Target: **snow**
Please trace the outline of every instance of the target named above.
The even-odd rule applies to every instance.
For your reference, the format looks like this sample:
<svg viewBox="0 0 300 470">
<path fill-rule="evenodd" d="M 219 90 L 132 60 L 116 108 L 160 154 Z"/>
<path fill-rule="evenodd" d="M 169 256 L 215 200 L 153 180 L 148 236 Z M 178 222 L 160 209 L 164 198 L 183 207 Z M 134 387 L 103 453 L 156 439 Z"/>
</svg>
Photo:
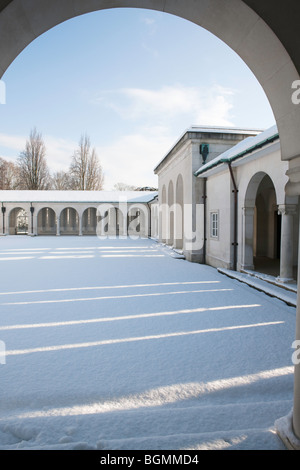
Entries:
<svg viewBox="0 0 300 470">
<path fill-rule="evenodd" d="M 295 435 L 293 429 L 293 414 L 291 410 L 290 413 L 286 416 L 282 417 L 277 420 L 276 420 L 275 424 L 277 431 L 281 437 L 286 447 L 290 450 L 300 450 L 300 441 Z"/>
<path fill-rule="evenodd" d="M 134 203 L 145 203 L 150 202 L 157 196 L 157 192 L 153 191 L 55 191 L 39 191 L 17 190 L 5 190 L 0 192 L 0 198 L 1 202 L 23 202 L 42 203 L 49 202 L 53 203 L 57 202 L 72 203 L 117 203 L 121 202 Z"/>
<path fill-rule="evenodd" d="M 232 160 L 239 155 L 255 147 L 260 145 L 277 134 L 278 130 L 276 124 L 268 129 L 262 132 L 255 136 L 251 136 L 244 139 L 237 144 L 227 150 L 212 160 L 201 166 L 196 173 L 196 174 L 201 171 L 201 174 L 205 172 L 206 170 L 219 163 Z"/>
<path fill-rule="evenodd" d="M 297 291 L 296 284 L 287 284 L 276 282 L 276 278 L 272 276 L 268 275 L 260 274 L 250 271 L 248 273 L 244 273 L 232 271 L 224 268 L 218 268 L 219 272 L 233 278 L 245 283 L 250 286 L 263 292 L 271 296 L 279 299 L 285 302 L 289 305 L 296 307 L 297 305 Z"/>
<path fill-rule="evenodd" d="M 275 421 L 288 415 L 293 405 L 293 381 L 292 346 L 295 330 L 295 308 L 220 273 L 212 267 L 195 264 L 170 255 L 170 250 L 152 240 L 111 239 L 100 240 L 96 237 L 42 237 L 10 236 L 0 238 L 1 276 L 0 303 L 0 340 L 5 346 L 5 364 L 0 364 L 1 389 L 0 450 L 46 449 L 143 450 L 261 449 L 274 450 L 285 448 L 275 431 Z"/>
</svg>

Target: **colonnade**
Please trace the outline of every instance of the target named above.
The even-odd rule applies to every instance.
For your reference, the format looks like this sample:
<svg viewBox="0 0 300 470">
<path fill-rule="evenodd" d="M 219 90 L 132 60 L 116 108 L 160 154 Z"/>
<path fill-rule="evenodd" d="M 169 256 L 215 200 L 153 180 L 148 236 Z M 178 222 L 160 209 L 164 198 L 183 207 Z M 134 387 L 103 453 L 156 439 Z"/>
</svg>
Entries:
<svg viewBox="0 0 300 470">
<path fill-rule="evenodd" d="M 129 236 L 147 237 L 151 236 L 156 237 L 158 228 L 157 213 L 156 205 L 151 206 L 142 203 L 128 204 L 100 204 L 96 206 L 86 206 L 79 203 L 66 206 L 62 204 L 57 203 L 53 205 L 49 204 L 38 204 L 22 203 L 22 201 L 18 203 L 2 203 L 2 216 L 0 222 L 0 235 L 45 235 L 50 236 L 73 235 L 82 236 L 87 235 L 110 236 Z"/>
</svg>

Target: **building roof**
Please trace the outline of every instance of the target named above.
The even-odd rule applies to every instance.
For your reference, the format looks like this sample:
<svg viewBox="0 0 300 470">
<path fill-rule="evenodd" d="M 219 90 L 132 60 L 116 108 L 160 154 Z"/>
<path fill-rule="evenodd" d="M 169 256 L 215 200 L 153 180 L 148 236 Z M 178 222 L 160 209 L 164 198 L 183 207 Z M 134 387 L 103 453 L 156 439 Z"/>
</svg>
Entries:
<svg viewBox="0 0 300 470">
<path fill-rule="evenodd" d="M 192 126 L 187 128 L 163 158 L 154 169 L 155 174 L 159 168 L 162 164 L 166 162 L 171 155 L 173 150 L 180 145 L 189 139 L 212 138 L 217 134 L 247 135 L 251 136 L 256 135 L 264 131 L 262 129 L 238 128 L 230 127 L 208 126 Z"/>
<path fill-rule="evenodd" d="M 156 196 L 158 192 L 150 191 L 62 191 L 50 190 L 46 191 L 8 190 L 0 191 L 0 202 L 10 202 L 49 203 L 112 203 L 126 202 L 131 203 L 147 203 L 152 201 Z"/>
<path fill-rule="evenodd" d="M 209 170 L 223 163 L 229 163 L 233 161 L 243 157 L 279 139 L 279 135 L 278 130 L 276 125 L 255 136 L 249 137 L 240 142 L 239 143 L 202 166 L 195 172 L 195 176 L 199 176 L 203 174 Z"/>
</svg>

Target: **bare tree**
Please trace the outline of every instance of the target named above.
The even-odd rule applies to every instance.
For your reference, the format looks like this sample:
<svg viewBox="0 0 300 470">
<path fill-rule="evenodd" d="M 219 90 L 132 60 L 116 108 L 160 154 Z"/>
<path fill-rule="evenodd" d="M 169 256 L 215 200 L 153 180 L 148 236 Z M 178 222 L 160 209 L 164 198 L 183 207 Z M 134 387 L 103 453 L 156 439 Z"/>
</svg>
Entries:
<svg viewBox="0 0 300 470">
<path fill-rule="evenodd" d="M 22 189 L 35 190 L 45 190 L 50 188 L 50 176 L 46 161 L 46 148 L 43 140 L 41 134 L 35 129 L 31 131 L 29 139 L 26 143 L 25 150 L 19 155 L 18 162 L 20 173 L 20 182 Z"/>
<path fill-rule="evenodd" d="M 73 183 L 72 178 L 69 172 L 63 171 L 56 171 L 58 172 L 54 173 L 51 179 L 51 188 L 54 190 L 71 190 L 73 186 Z"/>
<path fill-rule="evenodd" d="M 19 169 L 17 165 L 2 158 L 0 158 L 0 190 L 14 190 L 19 188 L 20 177 L 19 173 Z"/>
<path fill-rule="evenodd" d="M 116 191 L 135 191 L 136 189 L 136 187 L 131 185 L 126 184 L 126 183 L 119 182 L 115 184 L 113 188 Z"/>
<path fill-rule="evenodd" d="M 103 171 L 95 149 L 91 149 L 90 138 L 86 135 L 81 137 L 78 148 L 73 155 L 70 167 L 70 172 L 72 179 L 72 189 L 77 190 L 99 190 L 103 189 L 104 179 Z"/>
</svg>

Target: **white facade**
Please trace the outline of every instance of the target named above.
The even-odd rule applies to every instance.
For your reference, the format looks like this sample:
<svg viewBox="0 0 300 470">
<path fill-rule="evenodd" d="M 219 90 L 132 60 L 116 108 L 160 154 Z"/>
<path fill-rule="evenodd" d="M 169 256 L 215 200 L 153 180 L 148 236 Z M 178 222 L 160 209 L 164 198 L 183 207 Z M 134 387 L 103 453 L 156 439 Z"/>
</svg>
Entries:
<svg viewBox="0 0 300 470">
<path fill-rule="evenodd" d="M 288 179 L 286 175 L 288 163 L 281 160 L 280 142 L 276 125 L 269 130 L 250 136 L 241 131 L 239 142 L 232 146 L 233 138 L 221 143 L 220 148 L 228 143 L 227 150 L 201 164 L 201 156 L 199 152 L 199 142 L 187 134 L 181 145 L 176 144 L 168 155 L 155 170 L 159 177 L 160 213 L 161 225 L 160 240 L 176 248 L 181 245 L 188 260 L 206 263 L 212 266 L 241 271 L 245 270 L 270 271 L 282 282 L 290 282 L 295 279 L 298 255 L 298 197 L 287 197 L 285 189 Z M 173 216 L 171 205 L 180 200 L 178 196 L 178 179 L 184 188 L 183 197 L 179 205 L 183 202 L 183 212 L 189 211 L 192 215 L 189 219 L 182 214 L 182 219 L 176 218 L 179 206 L 175 204 Z M 184 228 L 182 239 L 176 237 L 176 228 L 182 224 Z M 185 226 L 186 222 L 191 225 L 195 236 L 193 242 L 189 244 L 191 228 Z M 218 139 L 223 140 L 229 131 L 225 128 L 223 135 L 219 129 Z M 206 135 L 206 141 L 210 143 L 212 132 L 202 130 Z M 214 146 L 218 142 L 214 135 L 215 140 L 209 147 L 217 153 Z M 171 236 L 164 236 L 164 227 L 168 227 Z M 170 195 L 170 185 L 173 190 Z"/>
<path fill-rule="evenodd" d="M 187 129 L 171 150 L 156 167 L 154 171 L 158 176 L 159 185 L 160 225 L 160 232 L 159 237 L 161 241 L 182 250 L 188 260 L 196 262 L 203 262 L 204 257 L 203 208 L 204 210 L 203 197 L 204 186 L 203 180 L 195 177 L 195 173 L 204 162 L 208 164 L 218 156 L 249 136 L 258 134 L 259 130 L 249 130 L 213 127 L 203 127 L 199 126 Z M 203 146 L 208 146 L 208 154 L 204 153 Z"/>
</svg>

